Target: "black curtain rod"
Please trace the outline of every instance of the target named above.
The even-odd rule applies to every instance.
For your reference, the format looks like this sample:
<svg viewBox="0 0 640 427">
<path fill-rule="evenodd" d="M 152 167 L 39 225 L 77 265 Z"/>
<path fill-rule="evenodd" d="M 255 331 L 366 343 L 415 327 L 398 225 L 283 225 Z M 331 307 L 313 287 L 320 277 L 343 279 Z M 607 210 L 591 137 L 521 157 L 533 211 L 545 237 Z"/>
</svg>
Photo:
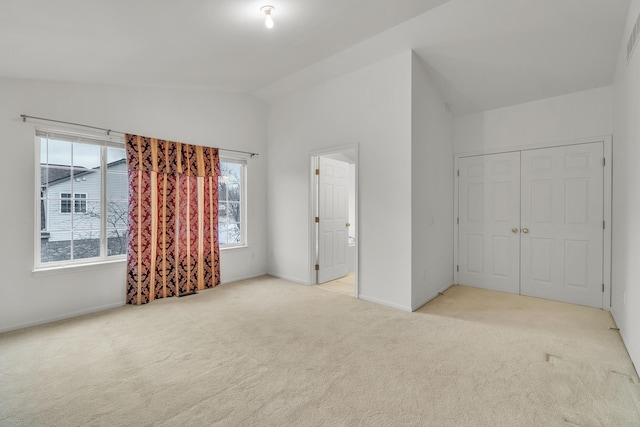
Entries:
<svg viewBox="0 0 640 427">
<path fill-rule="evenodd" d="M 110 129 L 98 127 L 82 124 L 64 121 L 45 118 L 31 116 L 24 114 L 19 115 L 24 123 L 28 119 L 32 119 L 52 122 L 70 125 L 82 127 L 106 132 L 107 136 L 109 136 L 114 133 L 125 135 L 125 132 L 118 131 Z M 258 153 L 230 149 L 218 148 L 218 149 L 223 151 L 240 153 L 249 155 L 251 157 L 258 156 Z"/>
</svg>

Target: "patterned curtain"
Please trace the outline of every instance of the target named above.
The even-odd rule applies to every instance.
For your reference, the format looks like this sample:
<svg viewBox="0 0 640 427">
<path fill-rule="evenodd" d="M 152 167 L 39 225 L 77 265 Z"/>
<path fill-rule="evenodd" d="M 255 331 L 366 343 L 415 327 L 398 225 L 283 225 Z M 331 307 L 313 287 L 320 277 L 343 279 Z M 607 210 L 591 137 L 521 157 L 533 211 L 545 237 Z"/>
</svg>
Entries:
<svg viewBox="0 0 640 427">
<path fill-rule="evenodd" d="M 126 296 L 128 304 L 145 304 L 154 299 L 163 298 L 213 287 L 220 283 L 218 231 L 218 177 L 220 173 L 218 149 L 192 145 L 127 134 L 125 138 L 129 181 L 129 219 Z"/>
</svg>

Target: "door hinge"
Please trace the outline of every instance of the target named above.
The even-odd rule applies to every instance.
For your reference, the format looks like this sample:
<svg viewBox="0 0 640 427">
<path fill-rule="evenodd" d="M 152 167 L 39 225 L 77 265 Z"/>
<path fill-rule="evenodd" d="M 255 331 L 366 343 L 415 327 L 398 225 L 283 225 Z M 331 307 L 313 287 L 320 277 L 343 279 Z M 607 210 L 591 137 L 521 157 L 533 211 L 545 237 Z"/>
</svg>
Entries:
<svg viewBox="0 0 640 427">
<path fill-rule="evenodd" d="M 456 271 L 459 272 L 459 265 L 456 266 Z"/>
<path fill-rule="evenodd" d="M 457 173 L 458 178 L 460 176 L 460 172 L 458 168 Z"/>
<path fill-rule="evenodd" d="M 319 175 L 320 174 L 320 170 L 319 169 L 315 169 L 315 175 Z"/>
<path fill-rule="evenodd" d="M 459 216 L 457 219 L 457 223 L 459 226 Z"/>
<path fill-rule="evenodd" d="M 605 292 L 605 285 L 603 282 L 602 287 L 602 292 Z"/>
<path fill-rule="evenodd" d="M 606 163 L 606 158 L 603 157 L 603 167 L 605 167 Z"/>
<path fill-rule="evenodd" d="M 606 224 L 604 220 L 603 221 L 603 229 L 607 228 L 606 227 Z"/>
<path fill-rule="evenodd" d="M 321 222 L 320 221 L 319 217 L 315 217 L 315 222 L 317 223 Z"/>
<path fill-rule="evenodd" d="M 319 266 L 317 263 L 315 266 L 315 271 L 319 271 Z"/>
</svg>

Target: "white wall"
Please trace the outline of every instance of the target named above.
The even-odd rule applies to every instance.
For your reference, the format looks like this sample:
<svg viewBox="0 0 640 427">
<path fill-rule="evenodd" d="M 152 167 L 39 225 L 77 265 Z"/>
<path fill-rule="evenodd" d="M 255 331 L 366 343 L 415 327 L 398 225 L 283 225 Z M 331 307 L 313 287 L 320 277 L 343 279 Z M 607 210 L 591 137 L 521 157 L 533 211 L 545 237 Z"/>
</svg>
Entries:
<svg viewBox="0 0 640 427">
<path fill-rule="evenodd" d="M 411 310 L 411 257 L 410 234 L 411 212 L 411 52 L 406 52 L 275 102 L 270 108 L 268 148 L 269 273 L 302 283 L 309 283 L 309 223 L 311 216 L 309 208 L 310 151 L 359 142 L 359 216 L 358 220 L 359 244 L 359 290 L 361 298 L 407 310 Z"/>
<path fill-rule="evenodd" d="M 638 219 L 640 215 L 640 168 L 637 163 L 640 158 L 640 47 L 636 45 L 636 49 L 628 66 L 626 59 L 626 44 L 632 28 L 640 12 L 640 0 L 633 0 L 630 5 L 628 20 L 621 46 L 614 85 L 613 189 L 612 284 L 613 288 L 612 301 L 612 312 L 636 369 L 640 369 L 640 262 L 640 223 Z"/>
<path fill-rule="evenodd" d="M 414 54 L 412 64 L 412 142 L 411 165 L 412 171 L 411 226 L 412 268 L 412 294 L 411 303 L 414 311 L 439 293 L 453 284 L 453 193 L 454 189 L 453 174 L 453 117 L 441 98 L 431 78 L 418 58 Z"/>
<path fill-rule="evenodd" d="M 125 268 L 123 263 L 92 268 L 82 267 L 51 273 L 33 273 L 35 196 L 34 124 L 20 121 L 19 114 L 25 114 L 75 122 L 196 144 L 260 152 L 261 156 L 248 160 L 248 217 L 248 248 L 221 252 L 221 280 L 227 281 L 264 274 L 266 270 L 266 107 L 251 97 L 202 91 L 72 84 L 6 79 L 0 79 L 0 131 L 4 165 L 0 169 L 0 180 L 11 185 L 1 185 L 0 223 L 12 225 L 5 228 L 3 243 L 0 247 L 2 278 L 0 282 L 0 332 L 115 306 L 122 305 L 125 299 Z"/>
<path fill-rule="evenodd" d="M 528 145 L 588 137 L 608 135 L 612 133 L 612 86 L 594 89 L 479 113 L 456 117 L 454 121 L 454 147 L 456 153 L 462 153 L 505 148 L 516 148 Z"/>
</svg>

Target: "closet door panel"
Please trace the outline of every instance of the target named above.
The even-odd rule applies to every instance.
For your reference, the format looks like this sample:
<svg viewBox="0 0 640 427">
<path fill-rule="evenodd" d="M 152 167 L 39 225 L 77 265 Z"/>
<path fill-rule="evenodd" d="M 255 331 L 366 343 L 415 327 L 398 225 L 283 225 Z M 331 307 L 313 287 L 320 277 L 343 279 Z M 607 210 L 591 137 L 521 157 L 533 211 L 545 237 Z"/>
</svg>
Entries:
<svg viewBox="0 0 640 427">
<path fill-rule="evenodd" d="M 461 158 L 459 162 L 459 267 L 458 280 L 460 284 L 513 293 L 519 293 L 519 263 L 520 239 L 519 235 L 520 201 L 520 153 L 503 153 L 499 154 Z"/>
<path fill-rule="evenodd" d="M 597 307 L 602 307 L 603 301 L 602 285 L 603 263 L 603 143 L 591 143 L 571 146 L 522 151 L 522 175 L 521 294 Z"/>
</svg>

